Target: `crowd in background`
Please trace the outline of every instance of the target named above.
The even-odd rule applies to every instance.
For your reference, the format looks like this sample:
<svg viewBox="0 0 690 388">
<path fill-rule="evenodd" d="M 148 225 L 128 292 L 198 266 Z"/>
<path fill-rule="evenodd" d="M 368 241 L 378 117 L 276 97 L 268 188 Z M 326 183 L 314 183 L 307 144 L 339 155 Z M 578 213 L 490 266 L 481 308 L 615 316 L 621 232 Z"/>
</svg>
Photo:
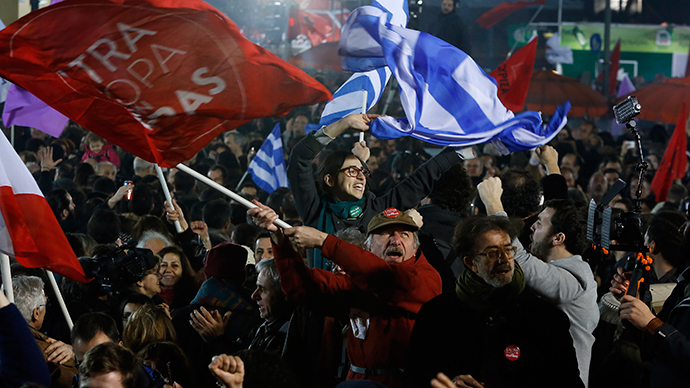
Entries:
<svg viewBox="0 0 690 388">
<path fill-rule="evenodd" d="M 270 235 L 247 216 L 247 209 L 174 167 L 164 173 L 175 203 L 167 205 L 153 165 L 71 122 L 58 139 L 31 128 L 15 128 L 14 147 L 36 180 L 88 276 L 98 274 L 97 261 L 125 255 L 116 248 L 121 245 L 152 250 L 154 263 L 140 278 L 108 287 L 102 278 L 85 285 L 63 278 L 59 284 L 73 320 L 79 322 L 71 332 L 66 324 L 44 271 L 12 264 L 16 302 L 45 354 L 55 386 L 70 386 L 85 355 L 78 350 L 95 337 L 80 320 L 83 316 L 106 334 L 104 342 L 119 342 L 143 361 L 154 385 L 157 377 L 183 387 L 208 386 L 222 373 L 208 369 L 212 354 L 237 354 L 245 362 L 245 386 L 335 386 L 346 375 L 348 359 L 345 355 L 342 331 L 348 322 L 336 324 L 325 317 L 320 330 L 341 330 L 338 341 L 289 344 L 289 337 L 299 335 L 273 326 L 271 318 L 293 322 L 314 313 L 300 306 L 282 294 Z M 615 182 L 622 178 L 628 185 L 609 203 L 616 211 L 633 212 L 637 189 L 641 186 L 642 231 L 664 251 L 664 260 L 654 263 L 650 282 L 675 283 L 689 261 L 682 251 L 683 235 L 678 230 L 685 222 L 690 174 L 672 184 L 666 201 L 659 201 L 649 187 L 670 138 L 671 130 L 659 125 L 641 127 L 643 157 L 650 167 L 640 182 L 636 168 L 640 158 L 631 133 L 615 138 L 588 120 L 573 120 L 550 144 L 536 151 L 503 155 L 491 144 L 474 146 L 475 159 L 456 160 L 414 205 L 424 217 L 420 238 L 422 251 L 440 274 L 444 292 L 454 292 L 454 280 L 466 269 L 453 252 L 452 229 L 462 219 L 487 212 L 477 192 L 477 184 L 493 176 L 503 180 L 503 200 L 509 216 L 523 220 L 526 226 L 520 240 L 529 247 L 529 229 L 547 195 L 546 177 L 560 173 L 568 187 L 564 196 L 585 208 L 591 199 L 598 203 Z M 294 150 L 309 139 L 304 129 L 318 122 L 321 106 L 296 109 L 284 119 L 258 119 L 218 137 L 184 164 L 250 200 L 259 200 L 292 226 L 308 223 L 332 235 L 341 230 L 328 227 L 317 213 L 318 222 L 305 221 L 304 193 L 283 187 L 270 194 L 259 188 L 245 172 L 251 160 L 276 122 L 281 125 L 286 164 L 296 163 Z M 384 141 L 366 135 L 366 146 L 355 150 L 367 171 L 366 189 L 381 199 L 406 180 L 442 150 L 408 137 Z M 637 353 L 624 351 L 623 341 L 634 342 L 635 334 L 602 321 L 596 331 L 588 386 L 609 386 L 612 368 L 637 385 L 647 373 Z M 598 300 L 605 296 L 617 270 L 632 253 L 588 249 L 582 255 L 596 281 Z M 338 152 L 352 150 L 358 139 L 355 131 L 347 131 L 323 147 L 308 166 L 315 181 L 321 168 Z M 307 265 L 337 272 L 338 267 L 310 252 L 302 252 Z M 212 361 L 228 370 L 237 360 L 225 355 Z M 26 295 L 43 288 L 47 299 L 34 302 Z M 355 243 L 363 237 L 356 232 L 340 238 Z M 287 300 L 277 304 L 266 300 L 278 296 Z M 180 221 L 184 232 L 178 233 L 172 221 Z M 274 331 L 274 335 L 262 337 L 257 330 Z M 388 114 L 399 114 L 398 107 L 391 107 Z M 34 308 L 44 312 L 34 317 Z M 104 349 L 115 354 L 121 350 Z"/>
</svg>

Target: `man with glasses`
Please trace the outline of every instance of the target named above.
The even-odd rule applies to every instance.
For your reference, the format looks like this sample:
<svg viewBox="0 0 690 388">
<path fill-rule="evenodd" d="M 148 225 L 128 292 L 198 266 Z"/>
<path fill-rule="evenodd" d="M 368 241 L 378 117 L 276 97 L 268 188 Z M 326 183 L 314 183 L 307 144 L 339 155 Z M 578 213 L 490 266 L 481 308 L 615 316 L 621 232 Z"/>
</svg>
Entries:
<svg viewBox="0 0 690 388">
<path fill-rule="evenodd" d="M 527 285 L 548 301 L 567 314 L 570 320 L 570 331 L 577 354 L 580 376 L 586 387 L 588 379 L 592 348 L 595 339 L 593 333 L 599 321 L 599 310 L 597 304 L 597 284 L 591 269 L 581 256 L 588 244 L 586 239 L 587 221 L 586 208 L 570 200 L 551 200 L 545 204 L 535 223 L 531 227 L 532 231 L 530 253 L 526 251 L 518 240 L 513 240 L 513 244 L 517 249 L 515 259 L 523 269 Z M 502 186 L 500 178 L 490 178 L 478 185 L 478 192 L 489 214 L 507 216 L 501 202 Z"/>
<path fill-rule="evenodd" d="M 515 259 L 520 247 L 512 244 L 517 241 L 517 229 L 505 216 L 464 218 L 455 230 L 454 249 L 465 265 L 465 270 L 457 279 L 455 292 L 443 294 L 424 304 L 420 310 L 410 340 L 409 354 L 405 369 L 406 375 L 405 381 L 407 387 L 424 387 L 439 373 L 446 374 L 458 387 L 582 387 L 573 342 L 569 334 L 567 316 L 527 288 L 523 271 Z"/>
</svg>

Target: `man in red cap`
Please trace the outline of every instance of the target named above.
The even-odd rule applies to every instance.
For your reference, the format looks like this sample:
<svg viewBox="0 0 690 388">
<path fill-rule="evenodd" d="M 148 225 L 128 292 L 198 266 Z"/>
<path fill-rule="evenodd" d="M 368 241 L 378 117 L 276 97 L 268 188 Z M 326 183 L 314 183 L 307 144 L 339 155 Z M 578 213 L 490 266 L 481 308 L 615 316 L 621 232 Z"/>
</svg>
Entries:
<svg viewBox="0 0 690 388">
<path fill-rule="evenodd" d="M 255 223 L 271 232 L 274 254 L 281 280 L 283 290 L 290 299 L 331 316 L 349 318 L 350 328 L 347 344 L 348 356 L 351 364 L 347 379 L 372 380 L 393 388 L 402 386 L 402 369 L 407 353 L 409 338 L 417 314 L 422 304 L 441 293 L 441 278 L 419 249 L 417 233 L 419 226 L 411 215 L 390 207 L 373 218 L 368 224 L 365 250 L 311 227 L 298 227 L 282 230 L 272 224 L 279 217 L 268 207 L 255 202 L 259 207 L 249 210 L 248 214 L 254 217 Z M 341 267 L 345 274 L 335 274 L 324 270 L 307 268 L 302 258 L 293 248 L 293 244 L 301 248 L 320 248 L 325 257 Z"/>
</svg>

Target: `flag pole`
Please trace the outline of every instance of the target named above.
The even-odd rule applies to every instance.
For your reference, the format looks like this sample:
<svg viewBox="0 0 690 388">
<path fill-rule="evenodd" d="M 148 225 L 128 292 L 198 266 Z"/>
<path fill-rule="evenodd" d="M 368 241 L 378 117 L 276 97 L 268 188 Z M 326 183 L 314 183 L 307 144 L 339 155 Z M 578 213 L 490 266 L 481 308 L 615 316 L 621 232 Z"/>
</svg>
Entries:
<svg viewBox="0 0 690 388">
<path fill-rule="evenodd" d="M 532 17 L 528 22 L 525 27 L 529 27 L 544 8 L 544 5 L 540 5 L 533 16 Z M 513 54 L 519 43 L 516 39 L 513 45 L 509 51 L 506 57 L 507 58 L 509 58 Z"/>
<path fill-rule="evenodd" d="M 174 208 L 171 195 L 169 191 L 165 177 L 162 170 L 158 164 L 154 164 L 161 185 L 163 190 L 164 195 L 167 201 L 174 210 Z M 177 219 L 174 223 L 175 228 L 178 234 L 183 232 L 180 222 Z"/>
<path fill-rule="evenodd" d="M 63 298 L 56 281 L 54 275 L 51 271 L 46 269 L 47 276 L 56 296 L 57 300 L 65 318 L 67 323 L 70 330 L 71 331 L 74 325 Z"/>
<path fill-rule="evenodd" d="M 368 94 L 367 90 L 363 89 L 362 92 L 363 92 L 362 103 L 362 114 L 366 114 L 367 112 L 367 106 Z M 360 132 L 359 135 L 359 141 L 362 142 L 364 141 L 364 132 Z"/>
<path fill-rule="evenodd" d="M 12 147 L 15 148 L 15 126 L 13 125 L 11 125 L 10 139 Z"/>
<path fill-rule="evenodd" d="M 14 297 L 11 279 L 11 272 L 10 265 L 9 256 L 5 254 L 0 254 L 1 265 L 2 275 L 2 281 L 5 289 L 5 293 L 10 303 L 14 303 Z"/>
<path fill-rule="evenodd" d="M 226 195 L 249 209 L 253 208 L 257 206 L 243 197 L 228 189 L 185 165 L 180 163 L 175 167 L 192 176 L 198 180 Z M 292 228 L 292 226 L 282 220 L 278 219 L 273 223 L 277 226 L 284 228 Z"/>
<path fill-rule="evenodd" d="M 250 172 L 249 171 L 249 167 L 244 173 L 236 186 L 235 191 L 239 191 L 241 186 Z M 247 164 L 248 168 L 256 153 L 256 150 L 252 147 L 249 152 L 247 156 Z"/>
<path fill-rule="evenodd" d="M 397 83 L 394 77 L 389 82 L 389 89 L 385 103 L 383 109 L 381 113 L 382 115 L 386 115 L 386 113 L 389 107 L 392 102 L 395 95 L 397 89 L 396 88 L 395 84 L 397 84 Z"/>
</svg>

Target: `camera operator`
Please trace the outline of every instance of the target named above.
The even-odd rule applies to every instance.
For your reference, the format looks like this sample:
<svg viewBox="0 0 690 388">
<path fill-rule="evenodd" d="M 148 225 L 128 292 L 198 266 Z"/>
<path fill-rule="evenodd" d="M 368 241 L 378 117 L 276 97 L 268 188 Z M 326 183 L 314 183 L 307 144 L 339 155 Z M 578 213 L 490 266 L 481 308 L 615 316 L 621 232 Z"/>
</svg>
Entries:
<svg viewBox="0 0 690 388">
<path fill-rule="evenodd" d="M 107 297 L 107 303 L 110 307 L 110 315 L 118 319 L 121 313 L 120 308 L 121 302 L 131 294 L 142 294 L 152 299 L 156 305 L 164 302 L 159 295 L 160 291 L 159 256 L 155 255 L 148 249 L 135 248 L 130 246 L 112 247 L 105 246 L 96 249 L 93 258 L 79 259 L 88 277 L 93 277 L 98 288 L 97 292 Z"/>
<path fill-rule="evenodd" d="M 690 327 L 690 271 L 687 266 L 681 269 L 681 273 L 678 277 L 676 286 L 664 304 L 658 316 L 654 315 L 648 306 L 639 299 L 630 295 L 626 295 L 622 297 L 620 314 L 621 318 L 630 322 L 638 329 L 644 331 L 644 338 L 640 345 L 643 359 L 650 360 L 650 381 L 651 387 L 687 387 L 690 380 Z M 610 291 L 616 294 L 624 294 L 629 284 L 630 273 L 624 273 L 622 268 L 618 268 L 618 273 L 614 278 Z M 681 227 L 684 238 L 683 251 L 687 252 L 690 247 L 690 229 L 687 222 Z"/>
</svg>

